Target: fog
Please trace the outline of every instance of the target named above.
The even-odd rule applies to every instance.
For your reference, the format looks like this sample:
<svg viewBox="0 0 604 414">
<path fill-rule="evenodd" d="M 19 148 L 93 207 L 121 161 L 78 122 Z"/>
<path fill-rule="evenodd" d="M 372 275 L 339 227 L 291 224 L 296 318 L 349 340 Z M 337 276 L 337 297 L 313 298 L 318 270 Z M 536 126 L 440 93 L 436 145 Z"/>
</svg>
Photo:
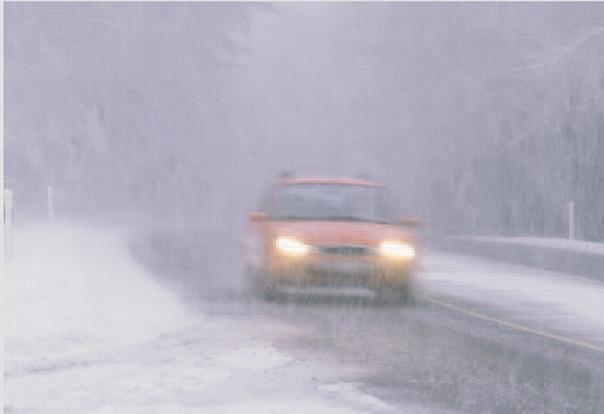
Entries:
<svg viewBox="0 0 604 414">
<path fill-rule="evenodd" d="M 150 2 L 9 2 L 4 4 L 4 55 L 5 277 L 4 379 L 6 412 L 167 413 L 291 412 L 302 413 L 604 413 L 604 3 Z M 400 211 L 391 211 L 385 191 L 369 182 L 332 180 L 328 177 L 364 177 L 387 186 L 397 197 Z M 285 171 L 291 176 L 268 202 L 260 204 L 263 195 Z"/>
<path fill-rule="evenodd" d="M 15 192 L 15 218 L 44 214 L 47 185 L 53 186 L 57 216 L 116 220 L 121 217 L 145 217 L 241 224 L 264 190 L 282 170 L 304 175 L 368 175 L 389 185 L 400 196 L 404 210 L 424 218 L 435 231 L 493 235 L 566 236 L 568 200 L 576 203 L 578 237 L 600 241 L 604 232 L 604 8 L 601 4 L 275 3 L 7 3 L 5 9 L 5 184 Z"/>
</svg>

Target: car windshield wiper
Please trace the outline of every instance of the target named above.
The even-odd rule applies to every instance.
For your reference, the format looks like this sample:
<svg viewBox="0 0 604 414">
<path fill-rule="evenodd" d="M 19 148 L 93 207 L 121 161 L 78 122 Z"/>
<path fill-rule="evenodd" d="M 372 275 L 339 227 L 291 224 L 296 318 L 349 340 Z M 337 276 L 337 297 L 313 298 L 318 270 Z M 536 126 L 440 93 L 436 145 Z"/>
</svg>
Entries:
<svg viewBox="0 0 604 414">
<path fill-rule="evenodd" d="M 385 224 L 389 223 L 385 220 L 374 219 L 355 216 L 321 216 L 317 217 L 305 216 L 275 216 L 274 219 L 276 220 L 289 221 L 287 220 L 314 221 L 345 221 L 364 222 L 368 222 L 381 224 Z"/>
<path fill-rule="evenodd" d="M 325 217 L 321 217 L 321 220 L 343 221 L 349 221 L 368 222 L 381 223 L 385 223 L 385 221 L 376 219 L 374 218 L 370 218 L 354 216 L 327 216 Z"/>
<path fill-rule="evenodd" d="M 291 220 L 316 220 L 316 218 L 300 216 L 274 216 L 273 219 L 278 220 L 286 221 Z"/>
</svg>

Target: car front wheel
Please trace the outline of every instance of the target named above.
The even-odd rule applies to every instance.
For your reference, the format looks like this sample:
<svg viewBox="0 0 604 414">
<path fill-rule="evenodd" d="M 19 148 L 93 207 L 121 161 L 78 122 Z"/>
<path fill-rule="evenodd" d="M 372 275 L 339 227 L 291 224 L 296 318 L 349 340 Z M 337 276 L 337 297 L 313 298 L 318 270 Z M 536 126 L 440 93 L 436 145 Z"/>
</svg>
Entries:
<svg viewBox="0 0 604 414">
<path fill-rule="evenodd" d="M 413 294 L 411 286 L 407 285 L 406 286 L 385 288 L 381 289 L 376 292 L 376 297 L 379 304 L 407 305 L 411 305 L 413 302 Z"/>
</svg>

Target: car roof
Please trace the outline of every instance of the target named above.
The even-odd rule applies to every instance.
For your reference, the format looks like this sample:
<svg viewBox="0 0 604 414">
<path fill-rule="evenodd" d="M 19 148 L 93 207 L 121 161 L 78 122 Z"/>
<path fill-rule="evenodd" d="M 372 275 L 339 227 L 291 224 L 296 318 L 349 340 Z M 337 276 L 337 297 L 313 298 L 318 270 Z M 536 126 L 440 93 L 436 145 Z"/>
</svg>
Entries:
<svg viewBox="0 0 604 414">
<path fill-rule="evenodd" d="M 321 177 L 287 177 L 279 180 L 277 184 L 280 185 L 312 184 L 331 184 L 354 185 L 372 187 L 381 187 L 383 186 L 374 182 L 362 179 L 350 178 Z"/>
</svg>

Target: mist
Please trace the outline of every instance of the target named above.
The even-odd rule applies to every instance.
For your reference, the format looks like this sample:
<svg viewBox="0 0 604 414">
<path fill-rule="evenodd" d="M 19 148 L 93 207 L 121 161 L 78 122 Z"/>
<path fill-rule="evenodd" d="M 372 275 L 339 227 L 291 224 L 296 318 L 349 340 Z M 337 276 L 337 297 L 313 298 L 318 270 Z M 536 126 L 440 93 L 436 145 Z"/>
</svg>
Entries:
<svg viewBox="0 0 604 414">
<path fill-rule="evenodd" d="M 592 413 L 604 411 L 604 9 L 603 3 L 255 2 L 9 2 L 4 4 L 4 255 L 6 312 L 4 380 L 7 412 L 168 413 L 216 412 L 377 413 Z"/>
<path fill-rule="evenodd" d="M 7 186 L 14 187 L 16 202 L 24 213 L 43 210 L 46 186 L 54 186 L 58 214 L 96 216 L 117 212 L 199 218 L 228 222 L 245 214 L 265 186 L 283 170 L 302 174 L 367 175 L 388 184 L 401 196 L 404 206 L 440 230 L 495 234 L 562 236 L 566 230 L 567 201 L 576 201 L 580 236 L 600 240 L 604 230 L 603 55 L 602 41 L 604 9 L 598 4 L 337 4 L 331 3 L 245 4 L 163 3 L 151 4 L 10 4 L 6 5 L 5 151 Z"/>
</svg>

